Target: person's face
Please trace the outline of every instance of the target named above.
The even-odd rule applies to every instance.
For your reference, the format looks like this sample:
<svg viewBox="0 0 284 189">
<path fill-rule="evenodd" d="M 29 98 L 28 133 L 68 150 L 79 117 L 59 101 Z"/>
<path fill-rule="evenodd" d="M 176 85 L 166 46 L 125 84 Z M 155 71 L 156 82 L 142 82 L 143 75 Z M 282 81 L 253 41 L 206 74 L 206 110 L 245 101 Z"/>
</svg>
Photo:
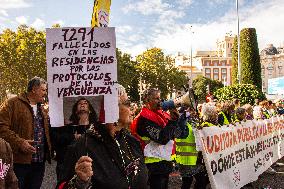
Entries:
<svg viewBox="0 0 284 189">
<path fill-rule="evenodd" d="M 36 87 L 34 87 L 32 91 L 34 95 L 33 94 L 34 98 L 34 99 L 36 103 L 40 103 L 44 102 L 45 98 L 47 94 L 47 85 L 45 84 L 41 84 L 40 86 Z"/>
<path fill-rule="evenodd" d="M 154 93 L 150 99 L 148 104 L 149 104 L 151 110 L 159 110 L 160 108 L 161 99 L 160 98 L 160 93 L 156 92 L 158 93 Z"/>
<path fill-rule="evenodd" d="M 244 120 L 246 115 L 245 112 L 243 114 L 242 112 L 239 116 L 239 118 L 241 121 Z"/>
<path fill-rule="evenodd" d="M 77 112 L 88 112 L 89 110 L 89 105 L 87 100 L 80 100 L 77 105 Z"/>
<path fill-rule="evenodd" d="M 218 122 L 218 116 L 217 112 L 214 112 L 211 117 L 211 120 L 215 122 Z"/>
<path fill-rule="evenodd" d="M 124 100 L 126 101 L 122 101 L 119 106 L 119 122 L 123 125 L 128 126 L 132 121 L 131 111 L 130 108 L 130 104 L 128 100 Z"/>
</svg>

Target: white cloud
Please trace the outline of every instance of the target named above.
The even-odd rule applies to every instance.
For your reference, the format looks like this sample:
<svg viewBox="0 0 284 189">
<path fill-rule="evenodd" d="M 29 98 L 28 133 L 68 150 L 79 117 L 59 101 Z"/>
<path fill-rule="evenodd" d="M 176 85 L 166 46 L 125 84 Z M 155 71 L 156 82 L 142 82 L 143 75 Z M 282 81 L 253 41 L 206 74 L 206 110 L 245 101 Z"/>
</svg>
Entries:
<svg viewBox="0 0 284 189">
<path fill-rule="evenodd" d="M 0 10 L 0 15 L 7 17 L 8 17 L 8 14 L 6 10 Z"/>
<path fill-rule="evenodd" d="M 132 27 L 128 25 L 123 25 L 125 26 L 118 26 L 114 29 L 116 29 L 116 33 L 117 33 L 123 34 L 131 31 L 134 29 Z"/>
<path fill-rule="evenodd" d="M 181 7 L 181 8 L 190 6 L 193 2 L 193 0 L 179 0 L 178 3 Z"/>
<path fill-rule="evenodd" d="M 1 9 L 7 9 L 22 8 L 30 7 L 32 5 L 29 3 L 25 1 L 27 0 L 0 0 Z"/>
<path fill-rule="evenodd" d="M 20 17 L 16 17 L 15 21 L 16 19 L 16 23 L 17 22 L 20 24 L 27 24 L 28 22 L 28 18 L 24 16 L 18 16 Z"/>
<path fill-rule="evenodd" d="M 177 19 L 181 18 L 185 16 L 185 12 L 183 10 L 179 9 L 181 7 L 176 8 L 174 6 L 167 3 L 162 2 L 162 0 L 141 0 L 143 1 L 135 2 L 136 3 L 131 2 L 122 9 L 126 13 L 133 12 L 137 12 L 143 15 L 145 15 L 153 17 L 153 21 L 156 18 L 154 18 L 157 14 L 158 18 L 156 24 L 160 27 L 171 27 L 171 26 L 175 21 Z M 192 0 L 182 0 L 180 1 L 179 2 L 180 6 L 182 5 L 184 8 L 190 4 Z"/>
<path fill-rule="evenodd" d="M 36 20 L 30 25 L 36 29 L 44 29 L 45 25 L 45 22 L 39 18 L 34 19 Z"/>
<path fill-rule="evenodd" d="M 227 1 L 225 0 L 209 0 L 209 3 L 212 4 L 221 4 Z"/>
<path fill-rule="evenodd" d="M 234 35 L 237 34 L 237 26 L 235 6 L 228 9 L 225 15 L 207 23 L 202 24 L 196 23 L 191 23 L 181 24 L 176 20 L 187 15 L 185 15 L 185 11 L 176 12 L 176 8 L 164 5 L 161 1 L 155 0 L 156 3 L 161 3 L 156 7 L 158 12 L 147 12 L 147 14 L 153 14 L 157 21 L 154 25 L 149 26 L 150 31 L 138 33 L 135 34 L 141 36 L 139 37 L 134 35 L 132 38 L 124 36 L 123 38 L 118 37 L 118 47 L 134 56 L 140 54 L 148 48 L 157 47 L 162 48 L 167 53 L 185 52 L 188 55 L 192 44 L 193 51 L 202 50 L 216 50 L 216 41 L 223 38 L 225 34 L 231 31 Z M 284 26 L 284 0 L 279 0 L 263 1 L 260 3 L 256 1 L 252 4 L 248 5 L 247 0 L 239 0 L 240 8 L 239 6 L 240 29 L 250 27 L 256 28 L 259 48 L 261 51 L 267 44 L 272 43 L 277 47 L 284 42 L 283 30 Z M 149 1 L 146 0 L 135 3 L 141 7 L 135 9 L 133 4 L 131 10 L 128 5 L 129 10 L 139 12 L 142 14 L 142 7 L 149 7 Z M 190 24 L 193 27 L 194 34 L 192 38 L 189 29 Z M 215 3 L 223 3 L 223 0 L 215 0 Z M 137 37 L 137 42 L 129 39 L 136 39 L 133 37 Z M 144 2 L 144 6 L 140 4 Z"/>
<path fill-rule="evenodd" d="M 52 22 L 54 23 L 51 25 L 58 24 L 62 27 L 65 23 L 63 20 L 62 20 L 57 20 Z"/>
<path fill-rule="evenodd" d="M 152 36 L 152 44 L 149 46 L 156 46 L 162 48 L 168 53 L 173 53 L 179 51 L 189 53 L 191 43 L 194 50 L 216 50 L 216 43 L 217 39 L 221 39 L 227 32 L 231 31 L 235 34 L 237 34 L 237 29 L 236 14 L 235 10 L 231 10 L 221 18 L 210 23 L 202 24 L 189 24 L 185 27 L 173 22 L 171 27 L 158 23 L 157 24 L 154 29 L 154 33 Z M 284 0 L 273 0 L 273 1 L 257 4 L 253 6 L 245 7 L 245 5 L 239 10 L 240 20 L 240 29 L 247 27 L 252 27 L 256 28 L 258 38 L 258 42 L 260 50 L 264 48 L 269 43 L 273 43 L 277 46 L 284 41 L 283 33 L 284 23 L 282 20 L 284 20 Z M 188 26 L 193 25 L 194 34 L 192 40 Z"/>
<path fill-rule="evenodd" d="M 144 15 L 160 14 L 161 13 L 166 10 L 166 9 L 170 7 L 170 5 L 166 3 L 162 3 L 162 0 L 144 0 L 142 1 L 141 1 L 133 3 L 130 2 L 128 5 L 123 8 L 124 13 L 129 13 L 127 12 L 135 11 L 140 13 Z"/>
<path fill-rule="evenodd" d="M 144 42 L 143 44 L 141 43 L 142 44 L 131 45 L 123 47 L 122 45 L 123 52 L 130 54 L 133 57 L 131 58 L 135 58 L 138 55 L 147 50 L 147 46 Z"/>
<path fill-rule="evenodd" d="M 276 46 L 277 46 L 284 41 L 283 31 L 284 25 L 283 21 L 284 19 L 284 1 L 282 0 L 276 0 L 268 2 L 264 4 L 260 4 L 252 8 L 247 10 L 246 14 L 242 17 L 243 16 L 240 16 L 241 20 L 240 24 L 241 28 L 248 27 L 252 27 L 256 28 L 257 36 L 258 34 L 258 42 L 260 49 L 264 48 L 268 43 L 272 43 Z"/>
</svg>

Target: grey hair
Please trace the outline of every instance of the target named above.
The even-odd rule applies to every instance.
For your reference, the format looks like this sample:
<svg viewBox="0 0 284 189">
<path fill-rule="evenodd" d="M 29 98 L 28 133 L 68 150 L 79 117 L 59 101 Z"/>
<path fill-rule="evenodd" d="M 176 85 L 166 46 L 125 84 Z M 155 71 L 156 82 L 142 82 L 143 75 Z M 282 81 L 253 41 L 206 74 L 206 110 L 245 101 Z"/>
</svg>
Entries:
<svg viewBox="0 0 284 189">
<path fill-rule="evenodd" d="M 43 79 L 39 77 L 35 76 L 35 77 L 31 79 L 28 83 L 27 90 L 27 92 L 31 92 L 32 91 L 34 87 L 38 87 L 42 84 L 47 84 L 47 82 Z"/>
<path fill-rule="evenodd" d="M 202 112 L 203 121 L 207 121 L 211 119 L 212 116 L 216 116 L 217 115 L 217 111 L 215 106 L 208 104 L 203 104 L 201 114 Z"/>
<path fill-rule="evenodd" d="M 130 100 L 129 102 L 126 90 L 122 85 L 118 84 L 117 88 L 118 92 L 118 105 L 125 105 L 130 106 Z"/>
<path fill-rule="evenodd" d="M 235 110 L 235 114 L 242 114 L 240 115 L 245 114 L 246 110 L 245 108 L 240 107 Z"/>
<path fill-rule="evenodd" d="M 154 96 L 156 93 L 160 93 L 161 91 L 159 89 L 155 88 L 149 88 L 151 89 L 147 89 L 143 92 L 142 99 L 143 103 L 145 103 L 149 102 L 150 98 Z"/>
<path fill-rule="evenodd" d="M 241 107 L 244 108 L 247 112 L 250 111 L 252 112 L 253 110 L 253 108 L 250 104 L 246 104 Z"/>
<path fill-rule="evenodd" d="M 125 95 L 126 93 L 127 95 L 126 90 L 122 85 L 118 84 L 117 87 L 118 91 L 118 95 L 119 97 Z"/>
</svg>

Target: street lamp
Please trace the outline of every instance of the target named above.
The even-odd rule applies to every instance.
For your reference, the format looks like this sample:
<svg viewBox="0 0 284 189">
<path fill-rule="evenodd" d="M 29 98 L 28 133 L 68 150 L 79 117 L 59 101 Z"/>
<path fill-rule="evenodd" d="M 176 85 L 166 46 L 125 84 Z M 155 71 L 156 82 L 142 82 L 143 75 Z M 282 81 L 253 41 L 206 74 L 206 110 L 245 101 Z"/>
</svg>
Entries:
<svg viewBox="0 0 284 189">
<path fill-rule="evenodd" d="M 143 92 L 142 79 L 141 72 L 139 75 L 139 99 L 140 107 L 142 107 L 142 96 Z"/>
<path fill-rule="evenodd" d="M 190 89 L 192 86 L 192 82 L 193 78 L 192 79 L 193 75 L 192 77 L 193 70 L 192 65 L 192 46 L 193 36 L 194 32 L 192 30 L 192 26 L 190 26 L 189 31 L 190 29 L 191 38 L 190 53 L 190 81 L 189 85 Z"/>
<path fill-rule="evenodd" d="M 237 77 L 239 85 L 241 82 L 241 70 L 240 55 L 240 38 L 239 25 L 239 21 L 238 6 L 238 0 L 236 0 L 236 4 L 237 20 L 237 30 L 238 46 L 238 73 Z"/>
</svg>

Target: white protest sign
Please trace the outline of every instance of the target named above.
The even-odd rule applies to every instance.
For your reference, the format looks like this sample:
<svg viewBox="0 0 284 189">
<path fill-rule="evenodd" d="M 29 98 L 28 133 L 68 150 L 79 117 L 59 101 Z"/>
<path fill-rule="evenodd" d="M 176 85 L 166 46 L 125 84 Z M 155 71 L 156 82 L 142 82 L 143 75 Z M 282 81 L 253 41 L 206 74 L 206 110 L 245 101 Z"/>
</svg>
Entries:
<svg viewBox="0 0 284 189">
<path fill-rule="evenodd" d="M 166 145 L 162 145 L 157 143 L 153 141 L 152 141 L 145 146 L 144 151 L 144 156 L 149 157 L 154 157 L 163 159 L 169 161 L 171 160 L 171 156 L 174 143 L 173 139 L 172 141 L 171 139 Z"/>
<path fill-rule="evenodd" d="M 250 182 L 257 180 L 259 175 L 269 168 L 270 166 L 284 155 L 284 116 L 281 117 L 274 117 L 267 120 L 255 120 L 243 122 L 235 126 L 231 125 L 229 126 L 215 127 L 215 126 L 203 128 L 202 130 L 198 130 L 199 140 L 201 140 L 202 146 L 202 152 L 212 189 L 238 189 Z"/>
<path fill-rule="evenodd" d="M 70 102 L 70 100 L 64 99 L 84 97 L 99 97 L 104 100 L 95 109 L 100 112 L 96 112 L 101 117 L 103 112 L 104 118 L 104 122 L 109 123 L 116 122 L 118 119 L 118 106 L 117 77 L 116 43 L 115 34 L 115 29 L 110 27 L 106 28 L 101 28 L 69 27 L 67 28 L 54 28 L 46 30 L 47 77 L 48 85 L 49 109 L 50 121 L 52 126 L 55 127 L 64 125 L 64 120 L 68 119 L 63 112 L 64 106 L 70 106 L 70 104 L 65 104 L 65 102 Z"/>
</svg>

